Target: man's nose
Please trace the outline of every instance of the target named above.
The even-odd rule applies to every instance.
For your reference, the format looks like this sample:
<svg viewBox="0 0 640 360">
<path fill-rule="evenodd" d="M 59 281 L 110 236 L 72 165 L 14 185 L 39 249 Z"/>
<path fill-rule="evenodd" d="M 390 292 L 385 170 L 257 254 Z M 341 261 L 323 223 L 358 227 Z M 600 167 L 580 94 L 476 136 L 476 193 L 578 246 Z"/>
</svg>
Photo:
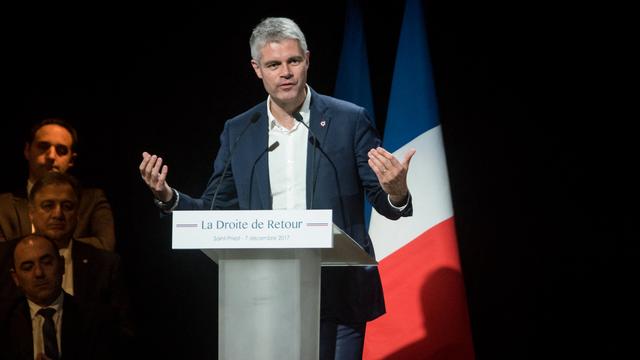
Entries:
<svg viewBox="0 0 640 360">
<path fill-rule="evenodd" d="M 55 159 L 57 156 L 58 155 L 56 150 L 54 146 L 50 146 L 48 150 L 46 152 L 46 157 L 49 159 Z"/>
<path fill-rule="evenodd" d="M 289 64 L 283 64 L 282 68 L 282 72 L 281 76 L 284 78 L 288 79 L 292 77 L 293 75 L 291 71 L 291 68 Z"/>
<path fill-rule="evenodd" d="M 42 277 L 44 274 L 43 270 L 40 264 L 36 264 L 34 267 L 34 275 L 37 277 Z"/>
<path fill-rule="evenodd" d="M 61 205 L 55 205 L 52 211 L 52 216 L 56 217 L 57 218 L 62 218 L 64 217 L 64 213 L 62 209 Z"/>
</svg>

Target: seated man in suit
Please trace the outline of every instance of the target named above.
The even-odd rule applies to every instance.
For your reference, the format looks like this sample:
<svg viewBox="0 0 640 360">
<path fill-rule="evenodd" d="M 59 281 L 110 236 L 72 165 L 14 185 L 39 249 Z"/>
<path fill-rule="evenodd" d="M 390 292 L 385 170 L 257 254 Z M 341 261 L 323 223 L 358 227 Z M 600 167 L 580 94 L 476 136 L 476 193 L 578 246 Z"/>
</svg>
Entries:
<svg viewBox="0 0 640 360">
<path fill-rule="evenodd" d="M 55 172 L 48 172 L 33 184 L 29 198 L 29 215 L 36 233 L 44 235 L 52 240 L 64 258 L 63 264 L 65 269 L 61 285 L 65 292 L 72 295 L 81 303 L 100 303 L 112 307 L 118 314 L 123 335 L 131 336 L 132 328 L 129 318 L 128 297 L 120 264 L 120 257 L 115 253 L 99 249 L 74 239 L 74 235 L 79 216 L 80 191 L 77 183 L 71 175 Z M 20 295 L 18 290 L 4 274 L 0 274 L 0 289 L 2 296 L 0 300 L 14 299 Z M 9 252 L 14 241 L 0 243 L 0 271 L 6 271 L 10 262 Z"/>
<path fill-rule="evenodd" d="M 14 302 L 1 304 L 0 315 L 1 332 L 0 337 L 0 359 L 60 359 L 64 354 L 64 359 L 112 359 L 117 349 L 117 332 L 111 308 L 101 304 L 80 304 L 73 297 L 62 290 L 63 275 L 65 271 L 64 258 L 60 256 L 54 242 L 43 235 L 32 234 L 21 238 L 13 243 L 11 275 L 16 285 L 24 294 Z"/>
<path fill-rule="evenodd" d="M 34 126 L 25 145 L 24 156 L 28 162 L 29 172 L 26 187 L 12 193 L 6 193 L 0 194 L 0 242 L 19 237 L 33 232 L 33 227 L 28 216 L 28 196 L 34 183 L 45 174 L 49 172 L 57 172 L 64 173 L 74 166 L 77 155 L 75 151 L 77 144 L 77 134 L 74 128 L 64 120 L 58 119 L 45 119 Z M 78 240 L 88 243 L 98 248 L 113 251 L 115 247 L 114 223 L 111 208 L 102 190 L 93 188 L 82 189 L 81 200 L 79 204 L 79 217 L 74 236 Z"/>
</svg>

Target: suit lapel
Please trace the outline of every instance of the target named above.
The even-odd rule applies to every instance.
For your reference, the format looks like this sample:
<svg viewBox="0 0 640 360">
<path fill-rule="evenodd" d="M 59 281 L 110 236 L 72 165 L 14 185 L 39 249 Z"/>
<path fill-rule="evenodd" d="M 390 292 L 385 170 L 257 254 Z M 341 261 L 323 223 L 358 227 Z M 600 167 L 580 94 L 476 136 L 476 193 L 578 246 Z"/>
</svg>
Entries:
<svg viewBox="0 0 640 360">
<path fill-rule="evenodd" d="M 85 252 L 86 246 L 92 246 L 90 245 L 86 245 L 78 241 L 73 240 L 72 254 L 71 254 L 73 266 L 73 287 L 74 297 L 79 300 L 86 299 L 88 295 L 87 292 L 88 273 L 87 269 L 90 263 L 90 260 L 86 251 Z"/>
<path fill-rule="evenodd" d="M 22 298 L 18 306 L 11 328 L 12 333 L 11 335 L 12 339 L 17 340 L 16 348 L 20 358 L 27 359 L 34 359 L 33 348 L 33 338 L 31 317 L 30 312 L 26 298 Z"/>
<path fill-rule="evenodd" d="M 24 234 L 28 234 L 32 233 L 32 227 L 31 222 L 29 217 L 28 204 L 28 196 L 25 189 L 20 189 L 22 190 L 15 191 L 13 198 L 14 204 L 17 214 L 16 214 L 18 219 L 20 235 Z"/>
<path fill-rule="evenodd" d="M 310 206 L 313 193 L 314 179 L 317 184 L 319 165 L 321 157 L 321 152 L 319 147 L 314 152 L 312 144 L 316 146 L 321 147 L 325 145 L 326 138 L 331 121 L 327 114 L 327 108 L 319 95 L 311 89 L 312 93 L 310 107 L 310 122 L 309 126 L 311 130 L 318 138 L 318 143 L 309 141 L 307 148 L 306 190 L 307 207 Z M 313 138 L 310 132 L 309 138 Z"/>
<path fill-rule="evenodd" d="M 245 140 L 252 142 L 243 147 L 249 152 L 245 159 L 249 159 L 251 166 L 254 166 L 253 173 L 249 180 L 250 192 L 249 207 L 252 208 L 254 203 L 253 198 L 258 195 L 260 209 L 271 209 L 272 205 L 269 177 L 268 154 L 267 148 L 268 146 L 268 118 L 265 104 L 261 109 L 261 115 L 256 124 L 249 130 L 250 134 L 246 135 Z"/>
</svg>

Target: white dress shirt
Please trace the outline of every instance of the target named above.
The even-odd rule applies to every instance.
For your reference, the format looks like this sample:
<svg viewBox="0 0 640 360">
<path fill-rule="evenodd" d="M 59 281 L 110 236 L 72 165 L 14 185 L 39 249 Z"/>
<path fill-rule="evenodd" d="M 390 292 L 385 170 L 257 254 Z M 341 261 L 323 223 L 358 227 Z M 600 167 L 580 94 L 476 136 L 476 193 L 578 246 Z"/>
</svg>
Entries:
<svg viewBox="0 0 640 360">
<path fill-rule="evenodd" d="M 28 300 L 27 300 L 30 311 L 32 326 L 33 347 L 34 359 L 35 360 L 39 353 L 44 353 L 44 338 L 42 330 L 44 322 L 44 317 L 39 315 L 38 312 L 42 307 Z M 61 339 L 62 318 L 64 294 L 61 292 L 58 298 L 50 305 L 46 308 L 54 308 L 56 311 L 53 316 L 53 320 L 56 328 L 56 337 L 59 355 L 62 356 Z"/>
<path fill-rule="evenodd" d="M 296 120 L 292 129 L 287 129 L 279 123 L 272 113 L 270 107 L 271 101 L 270 96 L 267 101 L 267 108 L 269 125 L 268 144 L 270 145 L 278 141 L 280 145 L 268 154 L 269 168 L 269 179 L 270 183 L 273 209 L 306 209 L 306 177 L 307 161 L 308 129 Z M 307 85 L 307 95 L 299 112 L 302 116 L 304 122 L 309 126 L 310 116 L 309 108 L 311 92 Z"/>
</svg>

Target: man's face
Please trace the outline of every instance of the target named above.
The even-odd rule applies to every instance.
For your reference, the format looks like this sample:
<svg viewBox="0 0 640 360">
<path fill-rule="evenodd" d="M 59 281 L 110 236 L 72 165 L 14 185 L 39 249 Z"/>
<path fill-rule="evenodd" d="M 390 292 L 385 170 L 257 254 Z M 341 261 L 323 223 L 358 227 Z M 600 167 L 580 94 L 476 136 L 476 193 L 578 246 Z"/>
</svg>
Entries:
<svg viewBox="0 0 640 360">
<path fill-rule="evenodd" d="M 35 194 L 33 200 L 30 204 L 29 213 L 36 232 L 41 233 L 54 240 L 59 247 L 63 248 L 67 246 L 69 240 L 72 236 L 77 224 L 78 218 L 77 210 L 78 200 L 71 186 L 67 184 L 51 184 L 43 187 Z"/>
<path fill-rule="evenodd" d="M 61 126 L 53 124 L 49 124 L 41 127 L 36 133 L 32 142 L 25 144 L 24 154 L 29 164 L 29 179 L 34 182 L 41 177 L 48 171 L 55 171 L 64 173 L 72 166 L 76 154 L 72 152 L 73 139 L 68 130 Z"/>
<path fill-rule="evenodd" d="M 32 236 L 28 240 L 20 242 L 16 247 L 14 254 L 14 263 L 15 267 L 11 273 L 14 281 L 19 289 L 21 289 L 28 299 L 41 306 L 48 306 L 58 297 L 62 288 L 62 276 L 64 273 L 64 262 L 51 243 L 47 239 L 37 236 Z"/>
<path fill-rule="evenodd" d="M 252 65 L 257 75 L 263 82 L 265 89 L 276 103 L 281 107 L 294 106 L 298 106 L 304 102 L 307 77 L 307 72 L 309 65 L 309 52 L 304 53 L 301 48 L 297 40 L 289 39 L 276 42 L 268 42 L 261 50 L 261 57 L 259 62 L 252 60 Z"/>
</svg>

